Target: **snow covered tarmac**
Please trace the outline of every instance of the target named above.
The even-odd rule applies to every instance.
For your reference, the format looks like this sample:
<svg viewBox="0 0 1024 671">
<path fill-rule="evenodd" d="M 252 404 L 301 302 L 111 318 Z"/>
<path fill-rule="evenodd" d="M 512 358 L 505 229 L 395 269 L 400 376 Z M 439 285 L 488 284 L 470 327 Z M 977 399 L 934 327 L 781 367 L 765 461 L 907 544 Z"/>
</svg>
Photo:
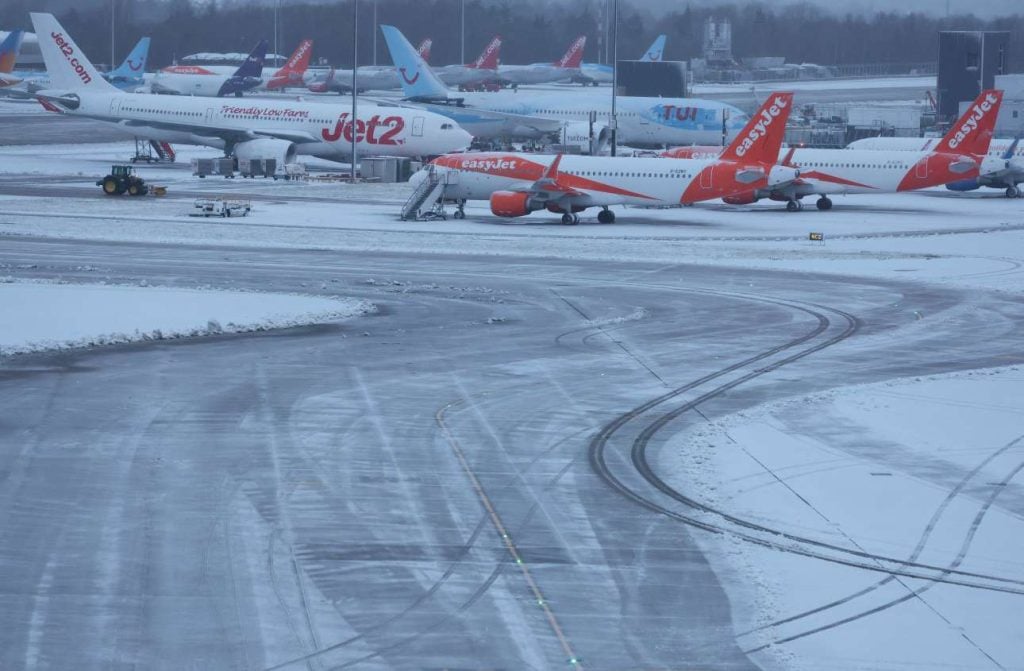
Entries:
<svg viewBox="0 0 1024 671">
<path fill-rule="evenodd" d="M 0 355 L 167 339 L 259 331 L 335 321 L 368 311 L 371 306 L 357 302 L 272 294 L 186 290 L 151 287 L 132 287 L 89 284 L 72 284 L 0 282 Z"/>
<path fill-rule="evenodd" d="M 507 223 L 474 206 L 465 222 L 399 223 L 402 187 L 283 184 L 191 179 L 179 168 L 152 168 L 172 188 L 169 199 L 105 199 L 89 181 L 122 147 L 35 165 L 52 183 L 10 169 L 0 180 L 0 277 L 348 296 L 376 304 L 379 312 L 345 322 L 258 335 L 5 358 L 0 363 L 0 510 L 0 565 L 0 666 L 199 668 L 559 668 L 576 654 L 583 668 L 1022 669 L 1024 562 L 1019 544 L 1024 492 L 1015 471 L 1021 460 L 1024 259 L 1022 201 L 942 193 L 838 199 L 832 212 L 789 214 L 770 204 L 738 209 L 713 204 L 676 210 L 621 210 L 616 225 L 561 226 L 543 214 Z M 190 199 L 175 192 L 257 196 L 253 217 L 223 222 L 189 220 Z M 824 246 L 806 240 L 809 231 L 825 231 Z"/>
</svg>

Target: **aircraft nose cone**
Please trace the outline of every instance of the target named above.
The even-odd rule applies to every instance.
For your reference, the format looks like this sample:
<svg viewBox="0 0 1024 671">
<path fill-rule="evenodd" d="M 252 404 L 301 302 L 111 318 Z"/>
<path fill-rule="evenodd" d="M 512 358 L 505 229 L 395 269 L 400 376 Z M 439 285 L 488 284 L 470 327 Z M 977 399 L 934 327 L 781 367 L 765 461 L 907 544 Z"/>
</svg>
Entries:
<svg viewBox="0 0 1024 671">
<path fill-rule="evenodd" d="M 425 166 L 415 173 L 412 174 L 409 179 L 409 184 L 415 189 L 426 179 L 429 167 Z"/>
<path fill-rule="evenodd" d="M 473 140 L 473 135 L 461 127 L 456 125 L 454 128 L 442 131 L 441 135 L 444 145 L 442 148 L 442 153 L 466 151 L 469 148 Z"/>
</svg>

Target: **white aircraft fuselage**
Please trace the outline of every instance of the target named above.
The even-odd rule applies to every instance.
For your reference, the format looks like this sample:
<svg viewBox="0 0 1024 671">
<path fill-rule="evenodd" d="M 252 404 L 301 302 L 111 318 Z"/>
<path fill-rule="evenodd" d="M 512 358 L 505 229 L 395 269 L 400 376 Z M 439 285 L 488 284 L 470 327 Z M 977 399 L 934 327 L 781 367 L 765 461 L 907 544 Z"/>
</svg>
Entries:
<svg viewBox="0 0 1024 671">
<path fill-rule="evenodd" d="M 700 144 L 723 144 L 732 138 L 750 118 L 739 109 L 727 104 L 705 99 L 680 99 L 620 96 L 617 101 L 618 143 L 641 146 L 654 146 Z M 458 95 L 469 108 L 576 123 L 588 123 L 591 112 L 597 112 L 596 124 L 611 126 L 611 100 L 609 94 L 575 91 L 570 93 L 552 92 L 506 92 L 493 93 L 467 93 Z M 452 118 L 458 121 L 458 115 L 453 113 Z M 723 119 L 725 135 L 723 142 Z"/>
<path fill-rule="evenodd" d="M 64 113 L 111 122 L 131 135 L 165 141 L 228 148 L 250 141 L 269 140 L 291 143 L 291 153 L 334 159 L 347 158 L 350 154 L 353 128 L 350 105 L 263 99 L 242 101 L 193 97 L 173 97 L 113 92 L 63 94 L 47 90 L 42 98 Z M 358 108 L 358 120 L 354 126 L 358 151 L 363 155 L 390 156 L 432 156 L 462 149 L 470 143 L 471 136 L 445 117 L 421 110 L 364 104 Z"/>
</svg>

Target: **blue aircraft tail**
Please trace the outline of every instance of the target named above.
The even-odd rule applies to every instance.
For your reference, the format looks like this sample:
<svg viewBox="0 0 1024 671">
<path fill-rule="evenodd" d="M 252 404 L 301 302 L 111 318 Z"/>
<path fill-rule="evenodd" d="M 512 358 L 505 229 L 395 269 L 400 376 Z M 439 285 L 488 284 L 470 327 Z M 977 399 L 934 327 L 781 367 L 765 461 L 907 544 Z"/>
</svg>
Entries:
<svg viewBox="0 0 1024 671">
<path fill-rule="evenodd" d="M 659 62 L 663 60 L 663 55 L 666 39 L 666 35 L 660 34 L 654 41 L 649 48 L 640 59 L 641 61 L 650 62 Z"/>
<path fill-rule="evenodd" d="M 113 83 L 126 82 L 141 82 L 145 71 L 150 43 L 150 37 L 142 37 L 119 67 L 106 74 L 105 78 Z"/>
<path fill-rule="evenodd" d="M 254 48 L 243 63 L 233 75 L 233 77 L 240 78 L 261 78 L 265 56 L 268 48 L 268 41 L 264 39 L 259 42 Z"/>
<path fill-rule="evenodd" d="M 9 73 L 13 71 L 18 57 L 25 32 L 22 30 L 12 30 L 0 45 L 0 72 Z"/>
<path fill-rule="evenodd" d="M 415 100 L 448 100 L 448 89 L 432 71 L 417 51 L 397 28 L 389 25 L 380 25 L 400 81 L 405 98 Z"/>
<path fill-rule="evenodd" d="M 263 64 L 268 46 L 268 42 L 264 39 L 259 42 L 234 74 L 227 78 L 221 86 L 218 92 L 218 97 L 231 95 L 240 96 L 245 92 L 253 89 L 258 86 L 262 81 Z"/>
</svg>

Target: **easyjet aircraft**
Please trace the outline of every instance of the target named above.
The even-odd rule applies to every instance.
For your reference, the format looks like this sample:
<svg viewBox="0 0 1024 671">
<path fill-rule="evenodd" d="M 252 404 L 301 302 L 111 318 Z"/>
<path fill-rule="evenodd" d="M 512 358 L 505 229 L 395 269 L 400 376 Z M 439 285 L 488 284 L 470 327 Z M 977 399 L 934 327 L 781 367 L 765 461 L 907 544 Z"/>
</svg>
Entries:
<svg viewBox="0 0 1024 671">
<path fill-rule="evenodd" d="M 282 90 L 292 87 L 305 87 L 305 77 L 312 52 L 313 40 L 304 38 L 289 58 L 281 68 L 268 76 L 265 72 L 263 77 L 264 83 L 257 87 L 257 90 Z"/>
<path fill-rule="evenodd" d="M 557 82 L 571 79 L 578 74 L 586 42 L 586 36 L 582 35 L 575 39 L 563 57 L 553 63 L 536 63 L 528 65 L 498 65 L 498 77 L 502 82 L 514 87 L 526 84 L 536 84 Z"/>
<path fill-rule="evenodd" d="M 260 75 L 262 81 L 251 90 L 257 91 L 274 90 L 282 90 L 293 87 L 306 87 L 306 81 L 307 70 L 312 52 L 313 39 L 303 39 L 281 68 L 263 68 Z M 230 75 L 235 74 L 236 68 L 231 66 L 208 65 L 202 68 L 218 75 Z"/>
<path fill-rule="evenodd" d="M 53 88 L 38 92 L 36 96 L 48 110 L 110 122 L 135 137 L 221 148 L 239 158 L 277 158 L 279 166 L 292 161 L 298 153 L 337 160 L 348 158 L 354 132 L 358 151 L 391 156 L 430 156 L 465 148 L 472 137 L 447 118 L 423 110 L 360 104 L 358 118 L 353 122 L 349 105 L 267 100 L 238 102 L 188 96 L 161 96 L 121 92 L 104 80 L 52 14 L 34 13 L 30 15 L 40 39 L 40 46 Z"/>
<path fill-rule="evenodd" d="M 262 83 L 263 63 L 267 48 L 267 40 L 261 40 L 247 57 L 244 63 L 232 72 L 223 72 L 212 66 L 176 65 L 166 67 L 157 72 L 150 84 L 152 92 L 157 93 L 212 97 L 221 97 L 230 95 L 241 96 L 243 92 L 254 89 Z"/>
<path fill-rule="evenodd" d="M 608 206 L 620 204 L 651 205 L 677 205 L 730 196 L 754 189 L 783 188 L 799 179 L 799 170 L 776 164 L 792 103 L 792 93 L 777 93 L 771 95 L 721 156 L 705 160 L 668 160 L 657 158 L 573 156 L 512 153 L 452 154 L 440 157 L 412 177 L 418 187 L 424 180 L 441 179 L 445 182 L 444 199 L 460 203 L 456 218 L 462 218 L 462 206 L 466 200 L 489 200 L 492 213 L 504 217 L 519 217 L 541 209 L 562 214 L 562 224 L 578 223 L 578 213 L 592 207 L 601 207 L 597 221 L 610 224 L 616 218 Z"/>
<path fill-rule="evenodd" d="M 921 151 L 834 149 L 789 149 L 782 162 L 799 168 L 802 176 L 794 183 L 769 189 L 754 189 L 724 199 L 728 204 L 749 204 L 764 198 L 787 202 L 787 209 L 794 212 L 802 209 L 801 198 L 819 195 L 816 205 L 819 210 L 830 210 L 833 204 L 828 194 L 841 194 L 903 192 L 970 180 L 1007 170 L 1007 159 L 988 154 L 1003 91 L 987 90 L 982 92 L 941 141 L 930 149 Z M 715 150 L 709 147 L 681 147 L 662 154 L 672 158 L 694 158 Z"/>
<path fill-rule="evenodd" d="M 1004 189 L 1006 197 L 1013 198 L 1024 195 L 1018 185 L 1024 182 L 1024 145 L 1020 144 L 1019 139 L 993 139 L 989 148 L 988 155 L 1002 161 L 1002 167 L 995 172 L 982 173 L 975 179 L 960 180 L 946 184 L 946 188 L 955 191 L 972 191 L 982 187 Z M 932 150 L 941 142 L 941 138 L 883 137 L 872 137 L 855 141 L 848 145 L 848 149 L 866 150 L 909 151 L 923 151 Z"/>
</svg>

